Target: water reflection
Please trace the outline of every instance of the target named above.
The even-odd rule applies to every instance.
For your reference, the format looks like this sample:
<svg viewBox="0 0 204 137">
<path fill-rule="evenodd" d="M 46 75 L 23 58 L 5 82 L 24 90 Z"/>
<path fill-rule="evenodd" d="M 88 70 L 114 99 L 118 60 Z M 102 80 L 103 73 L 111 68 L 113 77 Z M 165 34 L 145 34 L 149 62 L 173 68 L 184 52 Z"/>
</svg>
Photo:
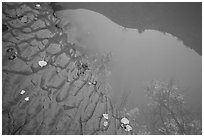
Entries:
<svg viewBox="0 0 204 137">
<path fill-rule="evenodd" d="M 164 34 L 160 32 L 152 30 L 147 30 L 140 34 L 137 29 L 130 29 L 119 26 L 104 16 L 98 13 L 83 9 L 69 10 L 60 11 L 56 14 L 62 18 L 62 24 L 67 24 L 66 31 L 72 33 L 68 33 L 69 40 L 76 43 L 85 49 L 85 52 L 91 56 L 112 52 L 112 57 L 111 72 L 108 80 L 110 81 L 112 88 L 111 96 L 114 103 L 116 103 L 123 91 L 128 89 L 133 90 L 127 104 L 130 109 L 140 105 L 144 104 L 146 100 L 143 90 L 144 82 L 154 79 L 166 79 L 174 78 L 182 88 L 188 87 L 187 98 L 192 103 L 194 103 L 201 108 L 201 92 L 202 84 L 201 86 L 202 78 L 202 58 L 192 50 L 185 47 L 182 42 L 177 40 L 177 38 L 169 34 Z"/>
</svg>

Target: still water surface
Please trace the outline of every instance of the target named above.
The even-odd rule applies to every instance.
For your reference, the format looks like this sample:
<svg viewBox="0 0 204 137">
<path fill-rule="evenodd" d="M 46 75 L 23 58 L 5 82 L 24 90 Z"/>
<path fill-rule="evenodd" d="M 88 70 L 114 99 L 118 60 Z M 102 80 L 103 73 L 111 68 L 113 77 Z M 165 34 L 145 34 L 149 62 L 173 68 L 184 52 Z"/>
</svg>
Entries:
<svg viewBox="0 0 204 137">
<path fill-rule="evenodd" d="M 170 34 L 166 34 L 153 30 L 146 30 L 142 33 L 139 33 L 137 29 L 133 29 L 125 28 L 113 22 L 109 19 L 101 14 L 91 11 L 83 9 L 79 9 L 75 10 L 66 10 L 57 12 L 57 15 L 62 18 L 62 24 L 70 22 L 66 29 L 69 33 L 68 34 L 69 40 L 73 42 L 77 42 L 80 46 L 84 47 L 90 55 L 102 54 L 106 52 L 112 52 L 112 64 L 109 66 L 111 73 L 109 80 L 112 87 L 111 96 L 115 103 L 119 102 L 120 97 L 123 91 L 129 89 L 133 91 L 128 99 L 127 108 L 133 108 L 147 103 L 147 98 L 144 93 L 145 82 L 155 79 L 166 80 L 173 78 L 182 89 L 188 89 L 186 92 L 186 98 L 188 102 L 201 110 L 202 100 L 202 57 L 192 50 L 188 48 L 180 41 L 175 37 Z"/>
</svg>

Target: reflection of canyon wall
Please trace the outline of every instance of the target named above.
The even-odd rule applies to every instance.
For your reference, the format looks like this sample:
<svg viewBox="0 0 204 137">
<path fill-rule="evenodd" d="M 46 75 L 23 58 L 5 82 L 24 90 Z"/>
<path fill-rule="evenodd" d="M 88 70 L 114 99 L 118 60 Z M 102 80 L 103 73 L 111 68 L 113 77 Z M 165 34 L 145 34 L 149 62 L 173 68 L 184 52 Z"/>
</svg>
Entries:
<svg viewBox="0 0 204 137">
<path fill-rule="evenodd" d="M 109 18 L 113 21 L 122 26 L 129 28 L 138 28 L 139 30 L 150 29 L 158 30 L 160 31 L 169 33 L 174 35 L 183 41 L 185 45 L 193 49 L 201 55 L 202 53 L 202 3 L 133 3 L 92 3 L 83 3 L 54 3 L 53 6 L 55 10 L 70 9 L 88 9 L 102 14 Z"/>
<path fill-rule="evenodd" d="M 82 10 L 69 10 L 59 11 L 57 14 L 62 20 L 61 24 L 66 24 L 67 19 L 70 23 L 67 31 L 75 32 L 69 36 L 76 41 L 82 46 L 92 50 L 90 54 L 102 53 L 104 52 L 111 51 L 113 56 L 113 61 L 112 76 L 109 78 L 113 87 L 113 91 L 112 95 L 115 101 L 120 93 L 128 88 L 133 91 L 132 95 L 129 99 L 129 107 L 133 107 L 135 105 L 139 105 L 145 102 L 145 96 L 143 92 L 143 82 L 153 79 L 165 79 L 174 78 L 182 87 L 189 88 L 188 95 L 191 101 L 201 106 L 201 71 L 201 57 L 192 50 L 185 48 L 182 42 L 178 42 L 176 38 L 169 34 L 164 35 L 157 31 L 146 31 L 140 34 L 136 29 L 125 29 L 114 23 L 101 14 L 90 11 L 81 9 Z M 191 99 L 196 97 L 196 100 Z"/>
</svg>

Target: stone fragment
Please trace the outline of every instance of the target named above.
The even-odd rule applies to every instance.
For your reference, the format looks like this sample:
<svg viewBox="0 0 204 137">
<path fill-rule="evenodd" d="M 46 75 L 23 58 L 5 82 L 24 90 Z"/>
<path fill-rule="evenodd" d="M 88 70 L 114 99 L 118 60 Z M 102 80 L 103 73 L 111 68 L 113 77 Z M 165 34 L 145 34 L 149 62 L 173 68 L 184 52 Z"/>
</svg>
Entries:
<svg viewBox="0 0 204 137">
<path fill-rule="evenodd" d="M 28 101 L 29 101 L 29 97 L 27 97 L 23 100 Z"/>
<path fill-rule="evenodd" d="M 107 119 L 109 118 L 108 115 L 108 114 L 103 114 L 103 116 L 106 120 Z"/>
<path fill-rule="evenodd" d="M 129 120 L 128 119 L 124 117 L 124 118 L 121 119 L 121 123 L 125 124 L 129 124 Z"/>
<path fill-rule="evenodd" d="M 104 121 L 104 125 L 105 127 L 108 126 L 108 121 Z"/>
<path fill-rule="evenodd" d="M 132 130 L 132 127 L 130 125 L 126 125 L 125 131 L 127 131 L 127 132 Z"/>
<path fill-rule="evenodd" d="M 43 67 L 47 65 L 47 62 L 43 60 L 39 61 L 38 64 L 42 67 Z"/>
<path fill-rule="evenodd" d="M 23 94 L 27 91 L 24 90 L 21 90 L 20 94 L 24 95 Z"/>
</svg>

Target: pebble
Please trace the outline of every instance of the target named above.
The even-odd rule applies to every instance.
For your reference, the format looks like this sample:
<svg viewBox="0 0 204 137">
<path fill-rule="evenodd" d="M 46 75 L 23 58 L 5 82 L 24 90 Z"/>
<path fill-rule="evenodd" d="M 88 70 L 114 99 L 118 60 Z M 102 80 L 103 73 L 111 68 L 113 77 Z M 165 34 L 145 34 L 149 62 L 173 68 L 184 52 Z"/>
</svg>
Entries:
<svg viewBox="0 0 204 137">
<path fill-rule="evenodd" d="M 38 62 L 39 66 L 43 67 L 47 65 L 47 62 L 43 60 Z"/>
<path fill-rule="evenodd" d="M 133 128 L 129 125 L 126 125 L 126 127 L 125 131 L 131 131 L 132 129 Z"/>
<path fill-rule="evenodd" d="M 27 97 L 23 100 L 28 101 L 29 101 L 29 97 Z"/>
<path fill-rule="evenodd" d="M 124 118 L 121 119 L 121 123 L 125 124 L 129 124 L 129 120 L 128 119 L 124 117 Z"/>
<path fill-rule="evenodd" d="M 105 127 L 108 126 L 108 121 L 104 121 L 104 125 Z"/>
<path fill-rule="evenodd" d="M 108 119 L 108 114 L 103 114 L 103 117 L 106 119 Z"/>
<path fill-rule="evenodd" d="M 20 94 L 24 94 L 26 91 L 25 90 L 21 90 Z"/>
</svg>

